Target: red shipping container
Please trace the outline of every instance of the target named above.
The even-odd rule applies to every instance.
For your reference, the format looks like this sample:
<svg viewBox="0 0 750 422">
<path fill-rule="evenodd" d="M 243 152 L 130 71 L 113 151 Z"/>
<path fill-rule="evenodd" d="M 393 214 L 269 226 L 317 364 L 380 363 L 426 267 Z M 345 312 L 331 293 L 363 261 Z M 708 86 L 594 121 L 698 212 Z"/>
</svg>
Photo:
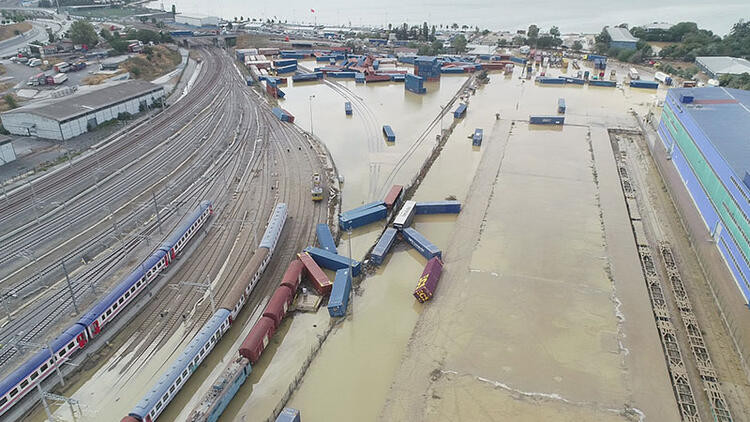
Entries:
<svg viewBox="0 0 750 422">
<path fill-rule="evenodd" d="M 271 318 L 265 317 L 261 317 L 253 327 L 243 342 L 239 350 L 240 355 L 248 359 L 253 365 L 259 359 L 263 351 L 267 346 L 271 337 L 275 331 L 274 326 L 274 322 Z"/>
<path fill-rule="evenodd" d="M 290 123 L 294 123 L 294 116 L 286 110 L 282 108 L 281 110 L 288 115 L 288 122 Z"/>
<path fill-rule="evenodd" d="M 270 317 L 274 322 L 274 328 L 278 328 L 286 312 L 291 301 L 291 295 L 289 289 L 285 286 L 283 286 L 276 289 L 276 290 L 267 304 L 263 316 Z"/>
<path fill-rule="evenodd" d="M 304 268 L 303 263 L 299 259 L 295 259 L 290 263 L 285 272 L 282 278 L 281 286 L 287 286 L 293 294 L 296 292 L 301 281 Z"/>
<path fill-rule="evenodd" d="M 416 287 L 414 294 L 415 298 L 421 303 L 423 303 L 432 297 L 436 289 L 442 271 L 443 263 L 438 257 L 434 257 L 428 261 Z"/>
<path fill-rule="evenodd" d="M 298 254 L 299 259 L 304 265 L 312 285 L 318 294 L 325 296 L 329 295 L 333 285 L 327 276 L 307 252 Z"/>
<path fill-rule="evenodd" d="M 388 209 L 393 208 L 394 205 L 399 198 L 403 190 L 403 185 L 394 185 L 386 196 L 384 200 L 385 204 Z"/>
</svg>

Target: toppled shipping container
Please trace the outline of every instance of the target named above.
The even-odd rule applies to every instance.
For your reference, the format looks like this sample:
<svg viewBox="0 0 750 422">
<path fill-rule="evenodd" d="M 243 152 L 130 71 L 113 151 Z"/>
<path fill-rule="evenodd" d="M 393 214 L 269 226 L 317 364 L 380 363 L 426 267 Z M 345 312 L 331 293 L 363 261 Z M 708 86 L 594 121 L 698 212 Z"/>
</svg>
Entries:
<svg viewBox="0 0 750 422">
<path fill-rule="evenodd" d="M 325 296 L 329 294 L 331 290 L 332 284 L 327 276 L 313 258 L 306 252 L 298 253 L 298 257 L 305 267 L 307 274 L 312 286 L 320 296 Z"/>
<path fill-rule="evenodd" d="M 398 205 L 401 201 L 404 190 L 402 185 L 394 185 L 386 196 L 384 202 L 385 206 L 389 209 L 392 209 L 393 207 Z"/>
<path fill-rule="evenodd" d="M 348 268 L 337 270 L 327 308 L 331 317 L 345 317 L 348 305 L 352 282 L 351 275 Z"/>
<path fill-rule="evenodd" d="M 306 247 L 303 251 L 307 254 L 314 260 L 317 265 L 324 268 L 335 271 L 351 267 L 352 271 L 352 276 L 359 276 L 361 269 L 361 263 L 358 261 L 347 257 L 332 253 L 320 248 L 312 247 Z"/>
<path fill-rule="evenodd" d="M 339 220 L 339 224 L 342 230 L 348 230 L 363 226 L 386 218 L 387 214 L 387 208 L 383 205 L 378 205 L 378 206 L 357 212 L 350 212 L 340 215 Z"/>
<path fill-rule="evenodd" d="M 386 229 L 373 249 L 371 253 L 371 262 L 377 265 L 381 265 L 387 255 L 395 242 L 398 231 L 395 229 L 390 227 Z"/>
<path fill-rule="evenodd" d="M 455 200 L 448 200 L 444 201 L 420 202 L 415 203 L 415 214 L 444 214 L 448 213 L 452 214 L 456 214 L 460 213 L 461 205 L 459 201 Z"/>
<path fill-rule="evenodd" d="M 318 243 L 321 248 L 333 253 L 337 253 L 337 249 L 335 243 L 328 225 L 324 223 L 321 223 L 316 225 L 316 232 Z"/>
<path fill-rule="evenodd" d="M 413 294 L 416 299 L 421 303 L 431 299 L 434 294 L 437 287 L 440 276 L 442 272 L 443 264 L 439 257 L 434 257 L 429 260 L 420 278 Z"/>
<path fill-rule="evenodd" d="M 441 257 L 441 251 L 421 234 L 416 230 L 410 227 L 408 227 L 401 230 L 404 239 L 422 255 L 427 259 L 431 259 L 434 257 Z"/>
</svg>

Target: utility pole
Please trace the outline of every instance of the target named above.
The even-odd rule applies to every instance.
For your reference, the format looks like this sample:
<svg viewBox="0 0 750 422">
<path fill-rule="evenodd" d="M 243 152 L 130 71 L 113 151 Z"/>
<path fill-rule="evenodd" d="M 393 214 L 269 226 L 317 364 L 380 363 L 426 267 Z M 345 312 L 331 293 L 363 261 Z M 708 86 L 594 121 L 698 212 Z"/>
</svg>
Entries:
<svg viewBox="0 0 750 422">
<path fill-rule="evenodd" d="M 211 282 L 208 274 L 206 274 L 206 283 L 202 283 L 182 282 L 174 285 L 170 285 L 171 288 L 175 288 L 179 289 L 180 287 L 185 286 L 196 287 L 207 292 L 208 292 L 211 305 L 212 313 L 216 313 L 216 305 Z"/>
<path fill-rule="evenodd" d="M 64 263 L 64 259 L 61 259 L 61 265 L 65 274 L 66 281 L 68 286 L 71 297 L 74 310 L 76 315 L 78 315 L 79 311 L 77 305 L 74 291 L 70 280 L 69 275 Z"/>
<path fill-rule="evenodd" d="M 158 206 L 156 200 L 155 194 L 156 193 L 152 192 L 152 198 L 155 210 L 160 235 L 161 234 L 163 234 L 161 219 Z"/>
<path fill-rule="evenodd" d="M 45 412 L 47 416 L 47 420 L 52 421 L 54 421 L 54 419 L 47 402 L 43 391 L 41 388 L 41 382 L 40 382 L 36 385 L 40 395 Z"/>
<path fill-rule="evenodd" d="M 1 301 L 5 311 L 7 315 L 8 321 L 13 321 L 13 317 L 9 307 L 7 303 L 10 297 L 15 298 L 17 298 L 17 295 L 14 290 L 9 290 L 11 291 L 4 292 L 1 297 L 0 300 Z"/>
<path fill-rule="evenodd" d="M 310 118 L 310 131 L 312 136 L 314 136 L 313 123 L 313 116 L 312 105 L 312 101 L 315 97 L 315 95 L 310 95 L 309 98 Z"/>
</svg>

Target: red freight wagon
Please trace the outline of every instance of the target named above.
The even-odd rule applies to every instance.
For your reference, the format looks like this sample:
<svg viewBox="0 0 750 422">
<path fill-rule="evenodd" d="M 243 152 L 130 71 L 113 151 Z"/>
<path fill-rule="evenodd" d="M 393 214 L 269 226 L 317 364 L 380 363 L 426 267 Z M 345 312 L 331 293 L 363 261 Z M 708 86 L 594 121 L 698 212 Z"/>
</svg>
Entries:
<svg viewBox="0 0 750 422">
<path fill-rule="evenodd" d="M 274 328 L 278 328 L 284 316 L 291 301 L 291 294 L 286 286 L 282 286 L 277 289 L 269 301 L 262 316 L 271 318 L 274 322 Z"/>
<path fill-rule="evenodd" d="M 254 365 L 258 359 L 268 344 L 270 339 L 274 332 L 274 321 L 270 318 L 264 316 L 259 319 L 253 327 L 243 342 L 239 350 L 240 355 L 248 359 Z"/>
<path fill-rule="evenodd" d="M 443 264 L 438 257 L 434 257 L 429 260 L 421 276 L 414 292 L 415 298 L 421 303 L 423 303 L 432 297 L 436 289 L 442 270 Z"/>
<path fill-rule="evenodd" d="M 281 285 L 289 288 L 292 294 L 296 293 L 298 287 L 301 281 L 302 277 L 302 272 L 304 268 L 303 263 L 299 259 L 295 259 L 290 263 L 285 272 L 282 278 Z"/>
<path fill-rule="evenodd" d="M 384 200 L 386 207 L 390 209 L 394 206 L 401 196 L 403 189 L 403 185 L 394 185 L 386 196 Z"/>
<path fill-rule="evenodd" d="M 333 285 L 327 276 L 307 252 L 303 252 L 297 255 L 304 265 L 312 285 L 315 290 L 322 296 L 327 296 L 331 291 Z"/>
</svg>

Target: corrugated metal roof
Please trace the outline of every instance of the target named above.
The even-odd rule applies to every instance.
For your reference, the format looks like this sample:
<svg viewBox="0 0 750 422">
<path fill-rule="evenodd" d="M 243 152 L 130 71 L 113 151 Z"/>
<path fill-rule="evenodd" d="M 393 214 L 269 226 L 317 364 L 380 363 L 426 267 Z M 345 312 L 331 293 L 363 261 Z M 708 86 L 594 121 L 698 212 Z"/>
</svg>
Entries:
<svg viewBox="0 0 750 422">
<path fill-rule="evenodd" d="M 669 90 L 669 94 L 682 109 L 688 112 L 704 134 L 714 146 L 733 170 L 741 181 L 746 171 L 750 171 L 750 91 L 717 87 L 705 87 L 703 88 L 677 88 Z M 732 102 L 713 104 L 686 104 L 678 103 L 681 93 L 692 93 L 696 101 L 707 100 L 737 100 Z"/>
<path fill-rule="evenodd" d="M 607 27 L 607 32 L 613 42 L 636 42 L 639 40 L 630 34 L 628 30 L 624 28 L 614 27 Z"/>
<path fill-rule="evenodd" d="M 47 100 L 24 106 L 1 114 L 10 114 L 27 113 L 48 118 L 61 122 L 105 108 L 124 101 L 163 89 L 161 86 L 146 81 L 132 80 L 115 84 L 96 90 L 52 100 Z"/>
<path fill-rule="evenodd" d="M 725 56 L 703 56 L 699 57 L 696 57 L 696 61 L 715 75 L 722 74 L 735 74 L 750 73 L 750 61 L 745 59 Z"/>
</svg>

